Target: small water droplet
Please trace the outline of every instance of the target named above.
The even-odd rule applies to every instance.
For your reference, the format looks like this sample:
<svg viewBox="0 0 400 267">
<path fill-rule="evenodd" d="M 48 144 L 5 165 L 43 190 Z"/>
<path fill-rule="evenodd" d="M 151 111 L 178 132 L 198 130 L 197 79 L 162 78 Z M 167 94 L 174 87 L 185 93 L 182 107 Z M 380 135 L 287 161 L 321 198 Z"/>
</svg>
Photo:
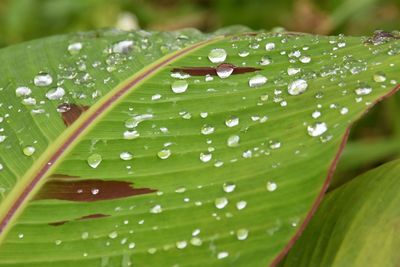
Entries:
<svg viewBox="0 0 400 267">
<path fill-rule="evenodd" d="M 228 199 L 224 197 L 219 198 L 215 199 L 215 204 L 216 208 L 221 209 L 223 209 L 228 203 Z"/>
<path fill-rule="evenodd" d="M 209 60 L 213 63 L 220 63 L 224 62 L 227 56 L 226 50 L 218 48 L 216 49 L 212 49 L 209 54 L 208 56 Z"/>
<path fill-rule="evenodd" d="M 297 95 L 301 94 L 305 92 L 308 86 L 307 80 L 299 79 L 292 82 L 288 85 L 288 93 L 291 95 Z"/>
<path fill-rule="evenodd" d="M 214 127 L 206 124 L 207 125 L 203 125 L 203 127 L 201 129 L 201 133 L 204 135 L 208 135 L 214 133 L 215 129 Z"/>
<path fill-rule="evenodd" d="M 115 231 L 114 230 L 113 232 L 109 233 L 108 237 L 109 235 L 109 238 L 114 239 L 118 237 L 118 233 Z"/>
<path fill-rule="evenodd" d="M 190 243 L 194 246 L 201 246 L 202 244 L 202 240 L 198 237 L 194 237 L 190 239 Z"/>
<path fill-rule="evenodd" d="M 67 49 L 68 51 L 71 55 L 75 55 L 79 53 L 83 47 L 82 43 L 78 42 L 74 43 L 72 43 L 69 45 Z"/>
<path fill-rule="evenodd" d="M 23 154 L 27 156 L 32 156 L 35 152 L 36 151 L 35 147 L 31 146 L 27 146 L 23 148 Z"/>
<path fill-rule="evenodd" d="M 32 92 L 30 88 L 23 86 L 19 87 L 18 87 L 15 92 L 16 92 L 16 96 L 20 97 L 23 96 L 29 96 Z"/>
<path fill-rule="evenodd" d="M 349 109 L 346 107 L 342 107 L 340 110 L 340 114 L 344 115 L 348 113 Z"/>
<path fill-rule="evenodd" d="M 102 161 L 102 156 L 99 154 L 95 153 L 91 155 L 87 158 L 87 161 L 88 165 L 92 168 L 97 168 L 100 164 Z"/>
<path fill-rule="evenodd" d="M 180 241 L 176 242 L 176 247 L 179 249 L 183 249 L 187 247 L 187 242 L 183 240 L 184 241 Z"/>
<path fill-rule="evenodd" d="M 168 149 L 163 149 L 157 153 L 157 156 L 161 159 L 166 159 L 170 157 L 171 155 L 171 151 Z"/>
<path fill-rule="evenodd" d="M 288 67 L 287 72 L 289 76 L 294 75 L 300 72 L 302 70 L 299 68 L 289 68 Z"/>
<path fill-rule="evenodd" d="M 372 88 L 369 86 L 365 84 L 362 84 L 359 88 L 355 89 L 355 91 L 356 95 L 357 95 L 361 96 L 370 94 L 372 92 Z"/>
<path fill-rule="evenodd" d="M 264 76 L 260 74 L 256 75 L 250 78 L 249 82 L 249 86 L 252 87 L 259 87 L 263 85 L 267 82 L 267 78 Z"/>
<path fill-rule="evenodd" d="M 266 44 L 265 47 L 266 51 L 271 51 L 275 49 L 275 43 L 270 42 Z"/>
<path fill-rule="evenodd" d="M 186 92 L 186 91 L 188 87 L 188 82 L 185 80 L 176 80 L 178 81 L 174 81 L 171 86 L 172 91 L 177 94 Z"/>
<path fill-rule="evenodd" d="M 277 188 L 277 184 L 274 182 L 268 181 L 266 185 L 267 190 L 270 192 L 272 192 L 276 190 Z"/>
<path fill-rule="evenodd" d="M 381 83 L 386 81 L 386 75 L 382 72 L 378 72 L 373 75 L 373 80 L 378 83 Z"/>
<path fill-rule="evenodd" d="M 312 114 L 312 118 L 316 119 L 320 117 L 321 116 L 321 112 L 319 111 L 314 111 Z"/>
<path fill-rule="evenodd" d="M 247 204 L 247 202 L 242 200 L 243 201 L 238 201 L 236 204 L 236 208 L 239 210 L 241 210 L 245 208 L 246 208 Z"/>
<path fill-rule="evenodd" d="M 46 97 L 50 100 L 60 100 L 65 94 L 65 90 L 63 88 L 59 87 L 49 90 L 46 94 Z"/>
<path fill-rule="evenodd" d="M 233 182 L 226 182 L 223 184 L 223 188 L 224 192 L 229 193 L 233 192 L 235 190 L 236 186 Z"/>
<path fill-rule="evenodd" d="M 37 86 L 42 87 L 51 85 L 53 81 L 53 79 L 51 75 L 47 73 L 42 72 L 40 73 L 34 77 L 34 84 Z"/>
<path fill-rule="evenodd" d="M 240 137 L 237 135 L 232 135 L 228 137 L 227 142 L 227 146 L 230 147 L 237 147 L 239 145 Z"/>
<path fill-rule="evenodd" d="M 233 127 L 239 125 L 239 118 L 234 116 L 232 116 L 225 120 L 225 123 L 227 127 Z"/>
<path fill-rule="evenodd" d="M 319 136 L 326 132 L 328 128 L 325 122 L 318 122 L 312 125 L 309 125 L 307 128 L 308 134 L 313 137 Z"/>
<path fill-rule="evenodd" d="M 156 205 L 150 209 L 150 213 L 154 214 L 158 214 L 162 212 L 162 208 L 161 205 Z"/>
<path fill-rule="evenodd" d="M 133 155 L 129 152 L 121 152 L 120 155 L 120 159 L 127 161 L 132 159 L 133 157 Z"/>
<path fill-rule="evenodd" d="M 229 255 L 229 253 L 225 251 L 221 251 L 223 252 L 219 252 L 217 255 L 217 259 L 223 259 L 228 257 Z"/>
<path fill-rule="evenodd" d="M 243 241 L 241 240 L 246 240 L 248 236 L 248 232 L 250 232 L 246 229 L 242 228 L 242 229 L 237 230 L 236 235 L 238 240 Z"/>
</svg>

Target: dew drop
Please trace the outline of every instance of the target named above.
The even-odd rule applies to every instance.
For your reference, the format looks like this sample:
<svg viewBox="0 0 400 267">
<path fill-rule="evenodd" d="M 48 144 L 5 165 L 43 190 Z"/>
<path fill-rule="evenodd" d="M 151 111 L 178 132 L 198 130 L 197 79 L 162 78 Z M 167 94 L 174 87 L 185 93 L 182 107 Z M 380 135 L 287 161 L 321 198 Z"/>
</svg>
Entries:
<svg viewBox="0 0 400 267">
<path fill-rule="evenodd" d="M 23 154 L 27 156 L 31 156 L 35 153 L 36 149 L 32 146 L 27 146 L 23 148 Z"/>
<path fill-rule="evenodd" d="M 202 240 L 198 237 L 194 237 L 190 239 L 190 243 L 194 246 L 201 246 L 202 244 Z"/>
<path fill-rule="evenodd" d="M 203 162 L 209 162 L 212 158 L 212 154 L 207 152 L 208 153 L 202 153 L 204 152 L 200 153 L 200 160 Z"/>
<path fill-rule="evenodd" d="M 218 48 L 216 49 L 212 49 L 209 54 L 208 56 L 209 60 L 213 63 L 220 63 L 224 62 L 227 56 L 226 50 Z"/>
<path fill-rule="evenodd" d="M 236 208 L 239 210 L 244 210 L 242 209 L 246 208 L 247 204 L 247 202 L 242 200 L 243 201 L 238 201 L 236 204 Z"/>
<path fill-rule="evenodd" d="M 120 155 L 120 159 L 127 161 L 132 159 L 133 157 L 133 155 L 129 152 L 121 152 Z"/>
<path fill-rule="evenodd" d="M 32 92 L 30 88 L 23 86 L 19 87 L 18 87 L 15 92 L 16 92 L 16 96 L 20 97 L 23 96 L 29 96 Z"/>
<path fill-rule="evenodd" d="M 321 116 L 321 112 L 319 111 L 314 111 L 312 114 L 312 118 L 316 119 L 320 117 Z"/>
<path fill-rule="evenodd" d="M 276 190 L 277 188 L 277 184 L 274 182 L 268 181 L 266 185 L 267 190 L 270 192 L 272 192 Z"/>
<path fill-rule="evenodd" d="M 288 75 L 291 76 L 296 74 L 300 72 L 302 70 L 299 68 L 288 68 L 287 71 Z"/>
<path fill-rule="evenodd" d="M 228 257 L 229 255 L 229 253 L 225 251 L 221 251 L 223 252 L 219 252 L 217 255 L 217 259 L 223 259 Z"/>
<path fill-rule="evenodd" d="M 361 96 L 370 94 L 372 92 L 372 88 L 370 86 L 366 85 L 363 85 L 358 88 L 356 89 L 355 90 L 356 95 Z"/>
<path fill-rule="evenodd" d="M 267 82 L 267 78 L 264 76 L 259 74 L 257 75 L 256 75 L 250 78 L 249 82 L 249 86 L 252 87 L 259 87 L 263 85 Z"/>
<path fill-rule="evenodd" d="M 382 72 L 378 72 L 373 75 L 373 80 L 378 83 L 381 83 L 386 81 L 386 75 Z"/>
<path fill-rule="evenodd" d="M 164 149 L 160 150 L 157 154 L 157 155 L 159 158 L 164 160 L 165 159 L 169 158 L 171 155 L 171 151 L 168 149 Z"/>
<path fill-rule="evenodd" d="M 114 239 L 118 237 L 118 233 L 115 231 L 114 230 L 113 232 L 109 233 L 108 237 L 109 235 L 109 238 Z"/>
<path fill-rule="evenodd" d="M 158 214 L 162 212 L 162 207 L 160 205 L 156 205 L 150 209 L 150 213 L 154 214 Z"/>
<path fill-rule="evenodd" d="M 123 133 L 123 138 L 127 140 L 130 140 L 138 138 L 140 136 L 138 132 L 135 130 L 129 131 L 131 130 L 128 130 Z"/>
<path fill-rule="evenodd" d="M 47 73 L 42 72 L 40 73 L 34 77 L 34 84 L 37 86 L 42 87 L 51 85 L 53 81 L 53 79 L 51 75 Z"/>
<path fill-rule="evenodd" d="M 172 91 L 177 94 L 186 92 L 187 88 L 188 88 L 188 84 L 186 80 L 176 80 L 178 81 L 174 81 L 171 86 Z"/>
<path fill-rule="evenodd" d="M 78 42 L 74 43 L 72 43 L 69 45 L 67 49 L 68 51 L 71 55 L 75 55 L 79 53 L 83 47 L 82 43 Z"/>
<path fill-rule="evenodd" d="M 224 197 L 219 198 L 215 199 L 215 204 L 216 208 L 221 209 L 223 209 L 228 203 L 228 199 Z"/>
<path fill-rule="evenodd" d="M 237 147 L 239 145 L 240 137 L 237 135 L 230 135 L 232 136 L 228 137 L 227 142 L 227 146 L 230 147 Z"/>
<path fill-rule="evenodd" d="M 246 240 L 248 236 L 248 230 L 243 228 L 238 230 L 237 229 L 236 235 L 238 240 L 243 241 L 241 240 Z"/>
<path fill-rule="evenodd" d="M 346 107 L 342 107 L 340 110 L 340 114 L 344 115 L 348 113 L 349 109 Z"/>
<path fill-rule="evenodd" d="M 288 85 L 288 93 L 291 95 L 299 95 L 305 92 L 308 86 L 308 82 L 302 79 L 299 79 L 292 82 Z"/>
<path fill-rule="evenodd" d="M 187 247 L 187 242 L 185 241 L 180 241 L 176 242 L 176 247 L 179 249 L 183 249 Z"/>
<path fill-rule="evenodd" d="M 49 90 L 46 94 L 46 97 L 50 100 L 58 100 L 62 98 L 65 94 L 65 90 L 63 88 L 59 87 L 57 87 L 57 88 Z"/>
<path fill-rule="evenodd" d="M 207 125 L 203 125 L 203 127 L 201 129 L 201 133 L 204 135 L 209 135 L 213 133 L 214 133 L 215 129 L 214 127 L 206 124 Z"/>
<path fill-rule="evenodd" d="M 234 116 L 232 116 L 225 120 L 225 123 L 227 127 L 233 127 L 239 125 L 239 118 Z"/>
<path fill-rule="evenodd" d="M 326 132 L 328 128 L 325 122 L 318 122 L 314 124 L 307 127 L 308 134 L 313 137 L 319 136 Z"/>
<path fill-rule="evenodd" d="M 229 64 L 221 64 L 216 68 L 216 72 L 219 77 L 223 79 L 226 78 L 228 78 L 233 72 L 234 68 Z"/>
<path fill-rule="evenodd" d="M 124 53 L 124 54 L 128 53 L 132 50 L 133 46 L 133 41 L 131 40 L 125 40 L 118 42 L 114 44 L 113 43 L 112 50 L 115 53 Z"/>
<path fill-rule="evenodd" d="M 236 187 L 236 185 L 232 182 L 225 182 L 223 185 L 223 191 L 227 193 L 230 193 L 234 191 Z"/>
<path fill-rule="evenodd" d="M 97 168 L 102 161 L 102 156 L 99 154 L 95 153 L 91 155 L 87 158 L 87 161 L 88 165 L 92 168 Z"/>
<path fill-rule="evenodd" d="M 265 47 L 266 51 L 271 51 L 275 49 L 275 43 L 270 42 L 266 44 Z"/>
</svg>

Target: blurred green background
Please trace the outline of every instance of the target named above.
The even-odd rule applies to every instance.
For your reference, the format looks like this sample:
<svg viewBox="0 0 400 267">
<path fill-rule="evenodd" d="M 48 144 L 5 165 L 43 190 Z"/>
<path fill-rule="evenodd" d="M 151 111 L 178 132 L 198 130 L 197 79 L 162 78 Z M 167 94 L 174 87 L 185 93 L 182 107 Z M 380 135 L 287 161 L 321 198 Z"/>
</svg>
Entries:
<svg viewBox="0 0 400 267">
<path fill-rule="evenodd" d="M 242 24 L 255 29 L 269 29 L 279 26 L 288 30 L 324 34 L 334 34 L 341 33 L 355 35 L 369 34 L 375 29 L 382 29 L 387 30 L 396 29 L 400 23 L 400 0 L 0 0 L 0 47 L 43 36 L 108 27 L 117 27 L 125 29 L 139 28 L 162 30 L 170 30 L 185 27 L 193 27 L 206 31 L 211 31 L 227 25 Z"/>
<path fill-rule="evenodd" d="M 152 30 L 173 30 L 186 27 L 194 27 L 207 32 L 232 24 L 241 24 L 256 29 L 271 29 L 277 27 L 282 27 L 288 30 L 322 34 L 370 35 L 377 29 L 389 31 L 400 30 L 400 0 L 0 0 L 0 48 L 28 40 L 51 35 L 109 27 L 131 30 L 140 28 Z M 352 131 L 351 140 L 345 150 L 333 183 L 333 188 L 358 174 L 389 160 L 400 156 L 400 94 L 397 95 L 381 103 L 359 122 Z"/>
</svg>

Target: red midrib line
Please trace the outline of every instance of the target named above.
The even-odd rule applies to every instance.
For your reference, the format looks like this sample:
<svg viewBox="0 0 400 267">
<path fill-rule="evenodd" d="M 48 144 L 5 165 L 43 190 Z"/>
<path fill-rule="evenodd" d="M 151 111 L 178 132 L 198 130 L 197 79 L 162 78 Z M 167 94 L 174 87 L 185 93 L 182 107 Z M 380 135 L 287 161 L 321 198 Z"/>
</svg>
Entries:
<svg viewBox="0 0 400 267">
<path fill-rule="evenodd" d="M 216 39 L 205 40 L 194 45 L 181 50 L 172 56 L 160 62 L 151 68 L 147 70 L 135 78 L 119 90 L 93 112 L 89 118 L 82 122 L 79 128 L 74 132 L 67 139 L 41 168 L 18 197 L 1 220 L 0 225 L 0 234 L 2 234 L 4 230 L 17 211 L 28 198 L 30 193 L 41 179 L 44 178 L 47 173 L 52 166 L 64 153 L 64 152 L 88 127 L 116 101 L 126 94 L 134 86 L 144 79 L 157 71 L 162 67 L 181 56 L 201 46 L 216 40 Z"/>
</svg>

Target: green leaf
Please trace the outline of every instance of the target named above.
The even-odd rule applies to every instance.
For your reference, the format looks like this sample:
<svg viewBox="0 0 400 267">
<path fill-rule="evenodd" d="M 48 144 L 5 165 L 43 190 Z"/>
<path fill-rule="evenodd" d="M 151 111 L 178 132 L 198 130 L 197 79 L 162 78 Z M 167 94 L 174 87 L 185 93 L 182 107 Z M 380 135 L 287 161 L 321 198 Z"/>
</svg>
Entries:
<svg viewBox="0 0 400 267">
<path fill-rule="evenodd" d="M 171 33 L 154 33 L 142 32 L 124 33 L 112 31 L 53 37 L 0 50 L 0 107 L 2 135 L 6 137 L 0 145 L 0 177 L 3 199 L 0 206 L 0 266 L 127 266 L 131 264 L 139 266 L 264 266 L 278 261 L 304 226 L 317 206 L 326 188 L 346 139 L 350 125 L 377 101 L 397 90 L 400 42 L 388 34 L 371 38 L 327 37 L 288 33 L 232 33 L 244 29 L 235 28 L 206 36 L 194 30 Z"/>
<path fill-rule="evenodd" d="M 400 259 L 398 248 L 400 244 L 398 227 L 400 213 L 398 208 L 400 204 L 400 160 L 396 160 L 369 171 L 341 187 L 327 194 L 321 205 L 303 234 L 289 253 L 281 266 L 393 266 L 397 266 Z"/>
</svg>

